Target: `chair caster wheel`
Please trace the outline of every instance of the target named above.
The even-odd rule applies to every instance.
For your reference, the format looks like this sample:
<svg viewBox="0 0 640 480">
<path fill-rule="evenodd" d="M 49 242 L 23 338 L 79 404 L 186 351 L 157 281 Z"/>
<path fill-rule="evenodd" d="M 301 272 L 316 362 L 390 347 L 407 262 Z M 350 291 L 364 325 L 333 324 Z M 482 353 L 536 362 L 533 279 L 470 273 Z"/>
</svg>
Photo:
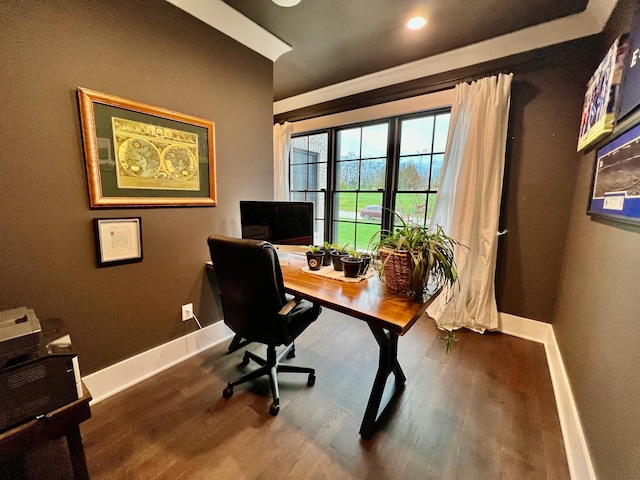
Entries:
<svg viewBox="0 0 640 480">
<path fill-rule="evenodd" d="M 308 386 L 312 386 L 315 384 L 316 378 L 315 374 L 311 373 L 308 378 Z"/>
<path fill-rule="evenodd" d="M 250 363 L 250 359 L 249 355 L 245 352 L 245 353 L 242 360 L 241 364 L 244 366 L 246 366 Z"/>
<path fill-rule="evenodd" d="M 225 388 L 223 392 L 223 397 L 226 399 L 230 399 L 233 394 L 233 388 L 228 386 L 228 387 Z"/>
<path fill-rule="evenodd" d="M 275 400 L 270 406 L 269 411 L 272 416 L 277 416 L 279 412 L 280 408 L 279 402 L 275 402 Z"/>
<path fill-rule="evenodd" d="M 291 349 L 287 354 L 286 358 L 289 359 L 295 358 L 295 349 Z"/>
</svg>

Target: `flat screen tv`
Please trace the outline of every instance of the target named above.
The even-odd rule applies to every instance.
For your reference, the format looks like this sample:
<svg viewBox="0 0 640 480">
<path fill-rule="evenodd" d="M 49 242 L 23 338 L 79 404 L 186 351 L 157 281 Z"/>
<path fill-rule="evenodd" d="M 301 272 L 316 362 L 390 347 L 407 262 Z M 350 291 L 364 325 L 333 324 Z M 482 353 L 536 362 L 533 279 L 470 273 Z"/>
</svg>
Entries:
<svg viewBox="0 0 640 480">
<path fill-rule="evenodd" d="M 264 240 L 274 244 L 293 245 L 309 245 L 313 243 L 313 229 L 314 207 L 312 202 L 262 201 L 240 201 L 242 238 Z"/>
</svg>

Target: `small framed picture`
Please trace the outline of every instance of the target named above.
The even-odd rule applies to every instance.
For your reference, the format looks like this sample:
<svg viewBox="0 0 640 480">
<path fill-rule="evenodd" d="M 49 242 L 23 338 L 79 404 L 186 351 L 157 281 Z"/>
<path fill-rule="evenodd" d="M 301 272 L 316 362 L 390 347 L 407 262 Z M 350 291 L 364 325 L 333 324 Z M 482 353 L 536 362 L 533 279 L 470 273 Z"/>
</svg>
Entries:
<svg viewBox="0 0 640 480">
<path fill-rule="evenodd" d="M 96 247 L 97 263 L 97 267 L 103 267 L 126 264 L 130 263 L 141 262 L 143 257 L 142 247 L 141 226 L 141 217 L 131 217 L 129 218 L 112 218 L 108 219 L 100 218 L 94 218 L 94 227 Z"/>
</svg>

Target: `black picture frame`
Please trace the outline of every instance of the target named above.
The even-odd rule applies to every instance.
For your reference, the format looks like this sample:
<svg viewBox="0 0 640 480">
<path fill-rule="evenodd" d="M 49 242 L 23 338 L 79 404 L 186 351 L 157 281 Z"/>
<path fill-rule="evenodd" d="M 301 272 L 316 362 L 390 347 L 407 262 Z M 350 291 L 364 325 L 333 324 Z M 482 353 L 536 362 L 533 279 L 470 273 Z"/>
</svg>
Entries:
<svg viewBox="0 0 640 480">
<path fill-rule="evenodd" d="M 596 150 L 596 158 L 594 165 L 587 214 L 593 217 L 634 225 L 640 225 L 640 124 L 635 117 L 635 124 L 618 133 L 607 143 Z"/>
<path fill-rule="evenodd" d="M 97 267 L 101 268 L 106 267 L 141 262 L 143 257 L 141 217 L 129 217 L 125 218 L 94 218 L 93 223 L 95 242 Z"/>
</svg>

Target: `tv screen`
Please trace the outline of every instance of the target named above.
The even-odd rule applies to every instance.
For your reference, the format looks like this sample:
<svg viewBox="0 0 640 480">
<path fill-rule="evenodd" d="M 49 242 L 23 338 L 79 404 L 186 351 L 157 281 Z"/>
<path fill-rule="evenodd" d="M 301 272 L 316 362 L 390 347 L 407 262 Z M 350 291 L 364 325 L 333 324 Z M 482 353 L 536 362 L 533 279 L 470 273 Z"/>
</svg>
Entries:
<svg viewBox="0 0 640 480">
<path fill-rule="evenodd" d="M 242 238 L 268 241 L 273 244 L 294 245 L 308 245 L 313 243 L 313 227 L 314 211 L 312 202 L 261 201 L 240 201 Z"/>
</svg>

